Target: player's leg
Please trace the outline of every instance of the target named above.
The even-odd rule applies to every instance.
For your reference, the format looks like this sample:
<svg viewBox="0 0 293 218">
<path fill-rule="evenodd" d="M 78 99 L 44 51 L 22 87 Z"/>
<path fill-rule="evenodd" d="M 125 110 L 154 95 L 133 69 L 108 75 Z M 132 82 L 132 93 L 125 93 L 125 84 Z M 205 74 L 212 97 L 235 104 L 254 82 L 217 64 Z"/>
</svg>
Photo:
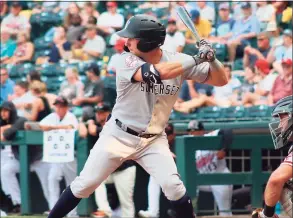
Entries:
<svg viewBox="0 0 293 218">
<path fill-rule="evenodd" d="M 14 158 L 10 159 L 9 159 L 4 166 L 1 166 L 1 185 L 3 189 L 6 188 L 6 190 L 2 190 L 9 195 L 10 195 L 13 205 L 16 206 L 21 204 L 21 197 L 19 184 L 16 176 L 17 175 L 15 174 L 20 172 L 19 163 L 19 161 Z M 2 185 L 4 184 L 10 184 L 8 185 Z"/>
<path fill-rule="evenodd" d="M 148 210 L 146 211 L 139 211 L 139 215 L 142 217 L 155 217 L 159 216 L 160 198 L 161 188 L 159 184 L 155 181 L 154 177 L 150 176 L 148 187 Z"/>
<path fill-rule="evenodd" d="M 44 196 L 49 204 L 50 195 L 49 188 L 49 181 L 48 183 L 49 174 L 51 166 L 51 165 L 52 164 L 41 161 L 35 161 L 31 166 L 31 171 L 35 171 L 40 181 L 44 195 Z M 60 190 L 59 188 L 58 196 L 59 196 Z"/>
<path fill-rule="evenodd" d="M 233 187 L 232 185 L 213 185 L 212 187 L 211 185 L 212 192 L 214 196 L 214 198 L 217 204 L 219 211 L 220 211 L 219 214 L 221 216 L 232 216 L 232 212 L 227 212 L 230 210 L 231 210 L 232 197 Z M 225 212 L 221 212 L 222 211 L 227 211 Z"/>
<path fill-rule="evenodd" d="M 49 210 L 53 210 L 52 209 L 58 200 L 58 199 L 60 195 L 60 182 L 62 178 L 62 171 L 60 167 L 60 164 L 52 164 L 50 169 L 48 179 L 49 197 Z"/>
<path fill-rule="evenodd" d="M 60 165 L 62 172 L 63 176 L 64 175 L 66 186 L 69 186 L 74 179 L 77 175 L 77 162 L 75 158 L 74 161 L 68 163 L 64 163 Z M 77 215 L 77 207 L 76 207 L 66 216 L 69 217 L 76 217 Z"/>
<path fill-rule="evenodd" d="M 69 187 L 66 188 L 60 197 L 58 201 L 50 213 L 48 218 L 61 218 L 67 214 L 76 207 L 82 198 L 86 198 L 95 191 L 96 188 L 116 169 L 120 166 L 122 161 L 131 149 L 123 144 L 116 138 L 110 135 L 110 133 L 104 132 L 105 126 L 104 129 L 95 145 L 91 151 L 89 156 L 85 164 L 83 169 L 78 177 L 76 177 Z M 123 154 L 119 151 L 124 151 L 124 154 Z"/>
<path fill-rule="evenodd" d="M 178 217 L 192 218 L 194 217 L 193 213 L 194 213 L 191 200 L 187 195 L 185 187 L 179 176 L 176 165 L 173 158 L 166 138 L 162 136 L 153 142 L 136 156 L 137 157 L 136 161 L 159 183 L 162 188 L 163 193 L 164 193 L 168 200 L 170 200 L 175 210 Z"/>
<path fill-rule="evenodd" d="M 117 192 L 119 200 L 121 207 L 121 217 L 134 217 L 135 215 L 135 207 L 133 199 L 134 190 L 136 174 L 136 168 L 137 167 L 133 166 L 123 170 L 112 174 L 113 179 Z"/>
</svg>

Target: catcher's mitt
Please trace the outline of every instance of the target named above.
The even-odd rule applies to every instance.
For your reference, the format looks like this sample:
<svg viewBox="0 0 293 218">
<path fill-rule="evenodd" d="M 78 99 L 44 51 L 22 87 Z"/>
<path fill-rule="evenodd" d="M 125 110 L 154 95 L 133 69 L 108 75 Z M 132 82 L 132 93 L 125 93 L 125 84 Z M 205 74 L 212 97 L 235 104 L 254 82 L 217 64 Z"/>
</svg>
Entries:
<svg viewBox="0 0 293 218">
<path fill-rule="evenodd" d="M 254 210 L 251 217 L 254 218 L 268 218 L 270 217 L 265 216 L 263 213 L 263 209 L 261 208 L 256 208 L 258 209 Z M 280 217 L 276 214 L 274 214 L 273 217 L 270 218 L 277 218 L 278 218 Z"/>
</svg>

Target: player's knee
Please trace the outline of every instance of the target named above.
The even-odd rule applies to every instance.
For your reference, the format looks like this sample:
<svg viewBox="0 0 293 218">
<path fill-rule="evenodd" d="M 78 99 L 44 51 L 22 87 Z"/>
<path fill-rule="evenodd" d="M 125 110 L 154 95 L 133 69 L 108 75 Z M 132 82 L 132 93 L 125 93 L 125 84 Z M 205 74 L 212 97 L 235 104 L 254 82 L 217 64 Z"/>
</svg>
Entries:
<svg viewBox="0 0 293 218">
<path fill-rule="evenodd" d="M 94 179 L 90 179 L 92 178 L 85 179 L 81 181 L 80 177 L 77 177 L 71 184 L 70 186 L 73 194 L 74 194 L 75 197 L 80 198 L 88 198 L 95 190 L 98 186 L 97 181 Z"/>
<path fill-rule="evenodd" d="M 168 200 L 175 201 L 179 200 L 186 193 L 186 189 L 183 183 L 180 179 L 178 175 L 172 175 L 172 176 L 167 178 L 161 186 L 164 193 Z"/>
</svg>

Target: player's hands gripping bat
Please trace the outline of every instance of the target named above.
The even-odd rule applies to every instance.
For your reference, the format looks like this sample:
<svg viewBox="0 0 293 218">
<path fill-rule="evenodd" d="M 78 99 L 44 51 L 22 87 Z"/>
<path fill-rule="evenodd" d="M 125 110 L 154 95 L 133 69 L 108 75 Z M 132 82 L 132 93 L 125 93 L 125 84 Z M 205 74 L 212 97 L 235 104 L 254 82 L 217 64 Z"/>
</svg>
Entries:
<svg viewBox="0 0 293 218">
<path fill-rule="evenodd" d="M 196 62 L 198 63 L 207 62 L 205 61 L 211 62 L 215 60 L 215 52 L 212 48 L 211 44 L 206 41 L 203 39 L 201 39 L 193 23 L 191 18 L 186 9 L 182 6 L 180 6 L 177 10 L 178 15 L 182 21 L 186 26 L 193 34 L 194 35 L 197 42 L 196 44 L 199 49 L 199 54 L 195 56 Z"/>
</svg>

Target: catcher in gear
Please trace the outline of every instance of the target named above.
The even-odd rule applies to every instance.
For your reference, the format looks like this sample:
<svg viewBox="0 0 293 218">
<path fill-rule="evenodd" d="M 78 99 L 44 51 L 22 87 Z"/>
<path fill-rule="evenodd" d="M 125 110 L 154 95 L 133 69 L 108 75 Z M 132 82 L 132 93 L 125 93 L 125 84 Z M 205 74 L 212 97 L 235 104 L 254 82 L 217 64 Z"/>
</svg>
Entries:
<svg viewBox="0 0 293 218">
<path fill-rule="evenodd" d="M 293 155 L 292 157 L 293 149 L 292 143 L 293 141 L 293 134 L 292 101 L 292 95 L 279 100 L 276 104 L 274 108 L 272 113 L 273 119 L 269 126 L 275 148 L 275 149 L 279 149 L 290 146 L 289 153 L 288 155 L 278 168 L 272 173 L 267 183 L 264 195 L 264 199 L 265 203 L 264 209 L 258 209 L 253 212 L 252 218 L 267 218 L 272 217 L 276 218 L 279 216 L 275 214 L 275 206 L 279 200 L 285 212 L 292 218 L 292 207 L 293 187 L 292 183 L 293 165 Z"/>
</svg>

